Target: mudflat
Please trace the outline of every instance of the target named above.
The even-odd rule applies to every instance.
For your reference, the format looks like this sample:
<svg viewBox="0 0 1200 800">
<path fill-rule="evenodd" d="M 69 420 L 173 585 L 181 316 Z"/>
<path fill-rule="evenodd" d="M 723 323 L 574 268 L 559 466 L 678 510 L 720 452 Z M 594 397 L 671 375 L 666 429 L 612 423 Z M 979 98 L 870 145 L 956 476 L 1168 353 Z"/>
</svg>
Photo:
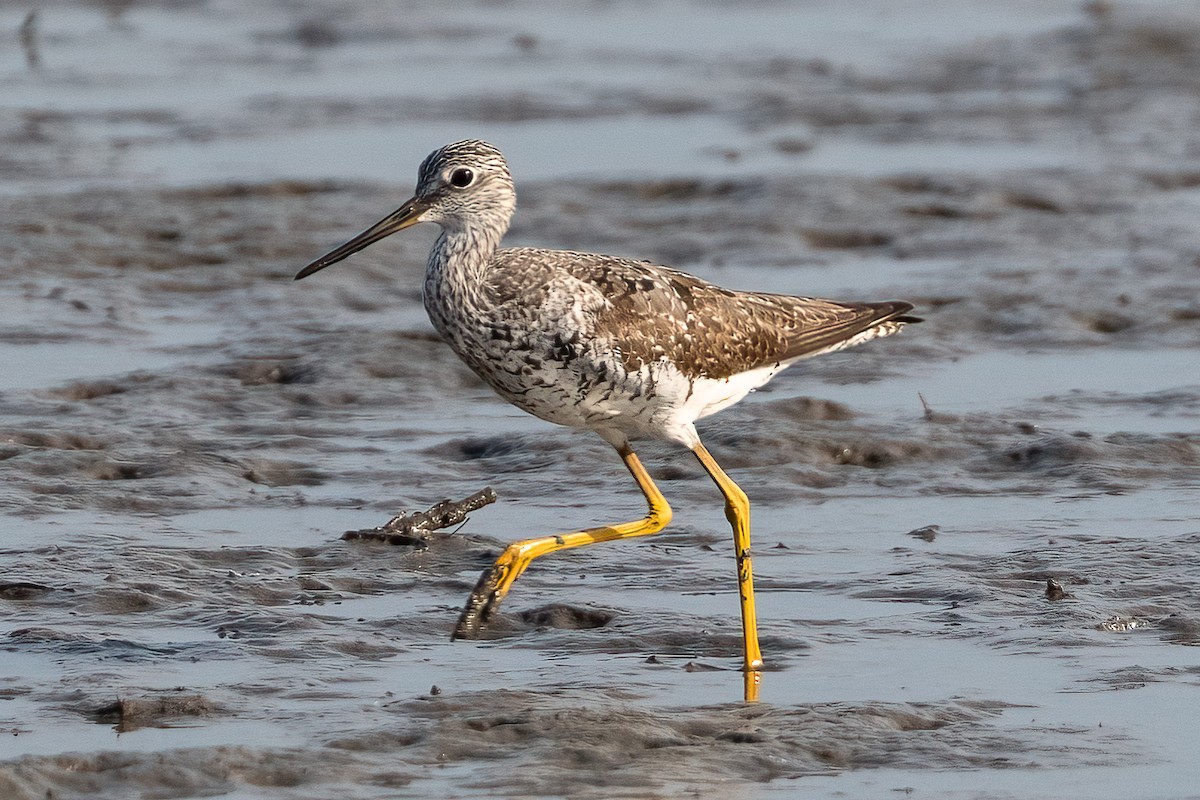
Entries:
<svg viewBox="0 0 1200 800">
<path fill-rule="evenodd" d="M 386 8 L 319 3 L 71 4 L 0 10 L 14 45 L 0 52 L 0 731 L 0 797 L 249 798 L 842 796 L 1185 798 L 1200 784 L 1194 750 L 1200 643 L 1200 225 L 1200 18 L 1188 4 L 885 2 L 727 5 L 677 2 L 550 7 L 524 2 Z M 638 448 L 677 514 L 658 536 L 543 558 L 520 580 L 483 641 L 448 641 L 461 604 L 480 572 L 509 540 L 639 516 L 642 500 L 603 441 L 527 417 L 493 396 L 432 333 L 418 295 L 432 228 L 390 238 L 315 281 L 291 282 L 299 267 L 393 209 L 410 194 L 417 162 L 434 147 L 470 135 L 501 145 L 515 173 L 520 207 L 508 242 L 651 258 L 731 287 L 850 299 L 909 299 L 928 322 L 884 341 L 795 366 L 743 404 L 700 423 L 706 443 L 752 498 L 760 631 L 767 666 L 759 705 L 743 704 L 733 555 L 718 493 L 685 450 L 650 442 Z M 340 534 L 492 486 L 500 500 L 415 547 L 342 540 Z"/>
</svg>

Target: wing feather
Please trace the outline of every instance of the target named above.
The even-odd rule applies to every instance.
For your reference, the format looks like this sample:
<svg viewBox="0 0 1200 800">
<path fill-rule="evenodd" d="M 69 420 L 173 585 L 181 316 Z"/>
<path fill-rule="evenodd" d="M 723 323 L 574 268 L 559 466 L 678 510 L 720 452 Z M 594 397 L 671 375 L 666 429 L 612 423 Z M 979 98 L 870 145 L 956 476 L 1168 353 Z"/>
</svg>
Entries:
<svg viewBox="0 0 1200 800">
<path fill-rule="evenodd" d="M 510 290 L 529 302 L 542 286 L 564 278 L 595 287 L 604 304 L 595 309 L 593 329 L 582 333 L 598 341 L 609 341 L 630 371 L 643 365 L 669 359 L 687 374 L 718 379 L 760 367 L 786 362 L 871 339 L 870 330 L 886 336 L 918 318 L 906 316 L 913 306 L 908 302 L 843 303 L 815 298 L 732 291 L 687 274 L 655 264 L 592 254 L 523 248 L 500 251 L 495 257 L 505 263 L 502 272 L 517 279 Z"/>
</svg>

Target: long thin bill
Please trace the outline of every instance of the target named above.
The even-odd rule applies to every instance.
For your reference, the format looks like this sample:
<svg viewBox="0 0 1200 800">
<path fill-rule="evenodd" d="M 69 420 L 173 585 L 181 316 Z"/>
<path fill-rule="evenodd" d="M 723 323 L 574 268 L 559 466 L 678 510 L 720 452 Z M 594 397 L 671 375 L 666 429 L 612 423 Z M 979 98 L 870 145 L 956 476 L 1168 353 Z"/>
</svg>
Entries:
<svg viewBox="0 0 1200 800">
<path fill-rule="evenodd" d="M 414 197 L 406 202 L 399 208 L 377 223 L 340 246 L 309 264 L 296 274 L 294 280 L 300 280 L 346 258 L 356 252 L 390 235 L 420 222 L 421 215 L 428 209 L 429 205 L 427 201 Z"/>
</svg>

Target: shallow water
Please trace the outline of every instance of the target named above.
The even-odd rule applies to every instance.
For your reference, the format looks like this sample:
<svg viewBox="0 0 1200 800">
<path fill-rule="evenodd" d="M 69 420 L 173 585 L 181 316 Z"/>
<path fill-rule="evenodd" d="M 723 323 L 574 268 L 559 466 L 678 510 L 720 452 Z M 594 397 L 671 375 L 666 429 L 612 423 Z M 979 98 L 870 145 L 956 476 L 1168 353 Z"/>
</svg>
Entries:
<svg viewBox="0 0 1200 800">
<path fill-rule="evenodd" d="M 1177 798 L 1196 796 L 1193 707 L 1198 699 L 1200 488 L 1200 197 L 1193 106 L 1200 65 L 1200 18 L 1188 4 L 1020 3 L 1020 13 L 988 3 L 607 4 L 549 9 L 524 3 L 358 9 L 315 2 L 243 6 L 212 1 L 176 4 L 51 4 L 39 9 L 31 51 L 0 50 L 0 237 L 8 257 L 0 283 L 0 731 L 0 797 L 737 797 L 843 796 Z M 434 146 L 465 135 L 494 138 L 510 155 L 522 201 L 510 240 L 657 259 L 736 288 L 915 302 L 926 322 L 897 337 L 797 366 L 739 406 L 701 424 L 706 443 L 753 498 L 760 626 L 768 665 L 759 705 L 743 705 L 733 564 L 717 493 L 684 452 L 652 442 L 638 448 L 677 512 L 670 530 L 654 538 L 549 557 L 522 577 L 484 641 L 450 642 L 447 635 L 477 575 L 507 540 L 640 515 L 640 501 L 608 447 L 589 434 L 553 428 L 500 403 L 432 335 L 417 294 L 431 230 L 409 231 L 299 285 L 294 271 L 406 199 L 417 162 Z M 501 499 L 423 550 L 339 541 L 339 534 L 491 484 Z M 0 8 L 0 30 L 16 30 L 26 10 Z M 103 709 L 120 699 L 129 710 L 124 724 Z"/>
</svg>

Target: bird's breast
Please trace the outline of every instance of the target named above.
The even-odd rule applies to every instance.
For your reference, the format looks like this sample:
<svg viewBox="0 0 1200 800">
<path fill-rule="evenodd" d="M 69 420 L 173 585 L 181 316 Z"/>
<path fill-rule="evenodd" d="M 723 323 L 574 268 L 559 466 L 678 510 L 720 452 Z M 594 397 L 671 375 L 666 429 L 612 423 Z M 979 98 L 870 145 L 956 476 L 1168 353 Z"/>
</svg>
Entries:
<svg viewBox="0 0 1200 800">
<path fill-rule="evenodd" d="M 496 294 L 481 287 L 457 286 L 436 278 L 425 282 L 425 305 L 433 325 L 458 356 L 502 397 L 519 408 L 551 422 L 576 427 L 610 426 L 654 432 L 658 419 L 670 415 L 686 400 L 692 389 L 690 380 L 665 360 L 652 358 L 630 367 L 630 359 L 617 344 L 595 329 L 595 321 L 587 305 L 569 292 L 537 292 L 505 302 L 494 303 Z"/>
</svg>

